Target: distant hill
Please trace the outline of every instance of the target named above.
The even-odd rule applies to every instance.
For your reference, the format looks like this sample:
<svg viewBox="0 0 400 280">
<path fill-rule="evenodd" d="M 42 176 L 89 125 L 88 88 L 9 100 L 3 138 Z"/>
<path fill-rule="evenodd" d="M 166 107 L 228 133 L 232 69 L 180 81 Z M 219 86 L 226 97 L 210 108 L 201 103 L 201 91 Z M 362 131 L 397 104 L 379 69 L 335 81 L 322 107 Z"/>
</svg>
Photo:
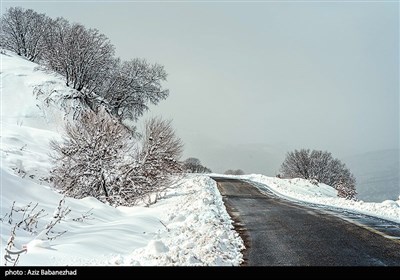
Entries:
<svg viewBox="0 0 400 280">
<path fill-rule="evenodd" d="M 358 198 L 365 201 L 369 201 L 380 202 L 387 199 L 396 200 L 400 194 L 400 180 L 399 176 L 400 172 L 399 149 L 395 149 L 393 150 L 384 150 L 365 153 L 344 158 L 343 160 L 357 178 L 357 184 Z"/>
</svg>

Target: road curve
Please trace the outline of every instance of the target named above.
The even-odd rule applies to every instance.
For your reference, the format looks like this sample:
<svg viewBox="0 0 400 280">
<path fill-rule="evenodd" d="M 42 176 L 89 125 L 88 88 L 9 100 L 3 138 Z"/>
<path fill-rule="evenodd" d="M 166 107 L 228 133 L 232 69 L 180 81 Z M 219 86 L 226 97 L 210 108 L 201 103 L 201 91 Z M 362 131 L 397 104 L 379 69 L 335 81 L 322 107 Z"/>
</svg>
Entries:
<svg viewBox="0 0 400 280">
<path fill-rule="evenodd" d="M 239 232 L 244 240 L 247 248 L 244 253 L 244 265 L 255 266 L 400 266 L 400 241 L 388 239 L 377 233 L 319 210 L 298 205 L 286 200 L 269 196 L 260 192 L 257 188 L 246 182 L 234 179 L 218 178 L 214 177 L 217 183 L 227 209 L 235 223 L 235 227 Z"/>
</svg>

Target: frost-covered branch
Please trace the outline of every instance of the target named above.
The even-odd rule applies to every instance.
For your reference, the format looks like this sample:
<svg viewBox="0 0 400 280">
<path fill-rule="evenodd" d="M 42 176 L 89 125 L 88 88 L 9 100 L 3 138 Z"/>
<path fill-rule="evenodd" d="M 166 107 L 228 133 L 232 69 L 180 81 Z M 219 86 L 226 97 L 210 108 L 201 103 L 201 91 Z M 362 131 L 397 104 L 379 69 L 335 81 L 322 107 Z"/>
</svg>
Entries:
<svg viewBox="0 0 400 280">
<path fill-rule="evenodd" d="M 80 216 L 76 218 L 73 218 L 72 221 L 78 222 L 82 222 L 86 220 L 91 220 L 95 218 L 93 218 L 93 214 L 92 212 L 93 208 L 91 208 L 91 209 L 84 213 Z"/>
<path fill-rule="evenodd" d="M 16 231 L 17 225 L 14 225 L 11 230 L 11 233 L 6 245 L 4 257 L 5 261 L 5 266 L 7 266 L 7 264 L 11 264 L 15 267 L 18 263 L 20 256 L 22 253 L 26 253 L 27 249 L 26 248 L 18 249 L 14 250 L 15 246 L 14 242 L 16 238 Z"/>
</svg>

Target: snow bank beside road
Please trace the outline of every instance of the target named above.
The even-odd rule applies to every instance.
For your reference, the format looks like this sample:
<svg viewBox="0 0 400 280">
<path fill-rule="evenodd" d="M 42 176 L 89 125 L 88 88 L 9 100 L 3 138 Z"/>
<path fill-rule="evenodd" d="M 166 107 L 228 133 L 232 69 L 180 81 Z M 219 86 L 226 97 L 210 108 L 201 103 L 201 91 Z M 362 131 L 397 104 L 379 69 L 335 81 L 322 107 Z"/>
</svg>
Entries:
<svg viewBox="0 0 400 280">
<path fill-rule="evenodd" d="M 243 242 L 239 236 L 233 229 L 230 217 L 226 211 L 217 187 L 215 181 L 205 176 L 194 175 L 191 179 L 186 180 L 179 184 L 178 188 L 170 191 L 167 200 L 159 202 L 156 206 L 162 214 L 160 219 L 166 227 L 158 238 L 153 239 L 146 247 L 137 249 L 128 257 L 124 259 L 122 264 L 159 265 L 167 264 L 180 265 L 239 265 L 242 261 L 240 250 L 244 248 Z"/>
<path fill-rule="evenodd" d="M 67 232 L 54 240 L 38 239 L 35 235 L 21 229 L 17 229 L 15 245 L 19 248 L 27 247 L 27 253 L 21 255 L 19 265 L 33 266 L 82 265 L 157 265 L 161 266 L 172 265 L 239 265 L 242 261 L 243 241 L 233 229 L 232 222 L 226 211 L 214 181 L 206 176 L 192 176 L 180 180 L 168 192 L 165 198 L 150 207 L 123 207 L 113 208 L 102 203 L 93 198 L 78 199 L 66 198 L 66 205 L 73 210 L 61 223 L 56 226 L 54 230 Z M 38 209 L 44 209 L 48 215 L 40 220 L 39 228 L 44 226 L 51 219 L 51 215 L 62 196 L 47 187 L 35 183 L 30 180 L 21 178 L 2 170 L 2 199 L 1 214 L 9 213 L 14 200 L 19 208 L 30 202 L 39 203 Z M 12 226 L 4 220 L 1 225 L 1 252 L 4 252 Z M 89 210 L 93 215 L 82 221 L 75 220 Z"/>
<path fill-rule="evenodd" d="M 274 193 L 292 200 L 301 201 L 318 204 L 336 207 L 353 211 L 369 215 L 400 223 L 400 198 L 396 201 L 390 201 L 388 200 L 381 203 L 368 202 L 348 200 L 337 197 L 337 192 L 334 188 L 324 184 L 315 185 L 304 179 L 284 179 L 253 174 L 251 175 L 238 176 L 239 178 L 253 181 L 268 186 Z"/>
</svg>

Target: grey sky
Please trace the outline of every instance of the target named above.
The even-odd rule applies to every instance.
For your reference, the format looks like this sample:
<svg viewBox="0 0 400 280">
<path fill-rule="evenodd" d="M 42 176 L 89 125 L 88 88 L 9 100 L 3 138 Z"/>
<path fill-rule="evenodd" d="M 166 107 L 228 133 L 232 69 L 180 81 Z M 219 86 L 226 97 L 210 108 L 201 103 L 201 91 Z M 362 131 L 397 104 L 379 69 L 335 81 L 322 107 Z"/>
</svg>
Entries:
<svg viewBox="0 0 400 280">
<path fill-rule="evenodd" d="M 211 2 L 162 3 L 124 2 L 115 3 L 67 2 L 3 1 L 3 9 L 12 6 L 31 8 L 53 17 L 60 16 L 99 30 L 108 36 L 116 47 L 117 55 L 125 59 L 140 57 L 164 65 L 169 75 L 166 86 L 171 92 L 170 97 L 152 110 L 148 115 L 161 115 L 173 119 L 178 134 L 186 144 L 185 157 L 195 156 L 214 171 L 221 172 L 229 168 L 241 168 L 248 172 L 259 172 L 270 175 L 277 171 L 286 151 L 296 148 L 326 149 L 338 157 L 381 149 L 398 149 L 399 143 L 399 2 L 267 2 L 263 3 Z"/>
</svg>

